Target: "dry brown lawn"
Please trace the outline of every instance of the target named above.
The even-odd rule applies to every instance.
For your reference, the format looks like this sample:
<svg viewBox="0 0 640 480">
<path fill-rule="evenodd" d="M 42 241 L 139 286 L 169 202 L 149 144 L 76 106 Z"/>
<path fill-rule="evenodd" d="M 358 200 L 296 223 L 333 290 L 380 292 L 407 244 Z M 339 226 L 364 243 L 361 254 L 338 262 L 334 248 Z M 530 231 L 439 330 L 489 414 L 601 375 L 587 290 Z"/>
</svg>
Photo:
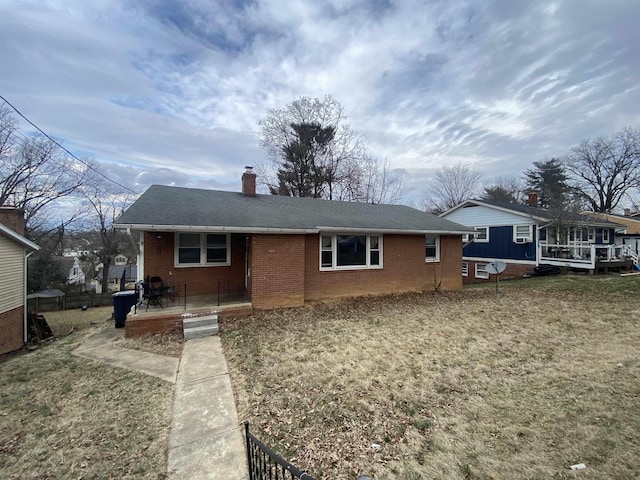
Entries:
<svg viewBox="0 0 640 480">
<path fill-rule="evenodd" d="M 74 356 L 70 353 L 87 337 L 110 322 L 112 307 L 91 308 L 85 312 L 78 310 L 44 313 L 56 337 L 43 343 L 37 349 L 0 357 L 0 478 L 112 479 L 166 479 L 166 452 L 172 412 L 173 385 L 156 378 Z M 129 342 L 122 341 L 120 346 L 139 348 L 167 355 L 179 354 L 183 343 L 170 335 L 152 336 Z"/>
<path fill-rule="evenodd" d="M 249 318 L 224 323 L 222 337 L 242 421 L 248 418 L 256 435 L 301 468 L 320 479 L 354 479 L 361 473 L 377 479 L 637 479 L 640 473 L 640 277 L 600 277 L 566 276 L 502 283 L 499 296 L 492 285 L 450 293 L 428 293 L 355 300 L 256 314 Z M 587 469 L 572 473 L 571 464 L 586 463 Z"/>
</svg>

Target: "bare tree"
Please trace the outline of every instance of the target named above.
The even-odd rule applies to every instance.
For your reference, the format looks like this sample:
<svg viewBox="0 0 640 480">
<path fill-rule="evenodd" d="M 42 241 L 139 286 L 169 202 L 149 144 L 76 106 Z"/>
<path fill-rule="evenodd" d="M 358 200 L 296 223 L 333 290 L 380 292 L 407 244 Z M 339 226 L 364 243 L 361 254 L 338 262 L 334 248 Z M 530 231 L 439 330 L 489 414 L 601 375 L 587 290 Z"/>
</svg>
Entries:
<svg viewBox="0 0 640 480">
<path fill-rule="evenodd" d="M 602 137 L 595 140 L 582 140 L 565 159 L 566 170 L 571 173 L 574 187 L 595 212 L 611 213 L 630 192 L 640 187 L 640 130 L 627 127 L 610 137 Z"/>
<path fill-rule="evenodd" d="M 367 154 L 361 160 L 358 166 L 358 176 L 350 183 L 354 186 L 350 199 L 361 202 L 380 204 L 394 204 L 399 202 L 404 196 L 406 192 L 406 183 L 404 178 L 401 174 L 393 172 L 391 168 L 388 160 L 381 162 L 373 156 Z"/>
<path fill-rule="evenodd" d="M 113 227 L 116 220 L 133 201 L 132 195 L 122 191 L 116 191 L 96 182 L 82 189 L 86 208 L 91 211 L 91 215 L 84 229 L 97 231 L 100 239 L 100 248 L 98 252 L 99 261 L 103 264 L 102 277 L 103 291 L 108 282 L 110 266 L 114 256 L 126 249 L 121 243 L 122 234 Z"/>
<path fill-rule="evenodd" d="M 388 168 L 380 167 L 372 168 L 377 165 L 365 150 L 362 137 L 351 129 L 344 112 L 343 106 L 331 96 L 327 94 L 323 99 L 302 97 L 290 103 L 281 109 L 272 109 L 267 112 L 266 118 L 261 121 L 260 145 L 268 154 L 269 164 L 257 165 L 262 180 L 273 193 L 296 195 L 301 191 L 293 192 L 289 189 L 283 189 L 281 181 L 283 177 L 290 178 L 302 172 L 292 171 L 290 158 L 291 148 L 301 145 L 301 126 L 312 124 L 319 133 L 331 131 L 331 135 L 321 135 L 317 138 L 311 137 L 303 153 L 313 155 L 304 159 L 310 167 L 306 173 L 311 177 L 306 182 L 314 186 L 312 196 L 324 198 L 351 201 L 388 199 L 391 191 L 399 185 L 399 180 L 393 180 L 394 185 L 387 186 L 385 182 L 396 178 Z M 305 179 L 299 179 L 300 183 L 304 183 Z M 373 194 L 374 187 L 378 192 Z"/>
<path fill-rule="evenodd" d="M 70 197 L 83 185 L 92 181 L 94 172 L 89 161 L 79 161 L 68 155 L 52 140 L 42 135 L 24 137 L 18 134 L 17 123 L 6 106 L 1 106 L 0 111 L 0 205 L 10 204 L 25 211 L 25 217 L 27 224 L 26 235 L 36 242 L 38 234 L 45 235 L 52 229 L 57 229 L 61 226 L 57 223 L 53 227 L 48 210 L 52 205 Z M 63 221 L 63 227 L 75 218 L 75 214 L 69 213 Z"/>
<path fill-rule="evenodd" d="M 426 192 L 424 204 L 425 209 L 434 213 L 441 213 L 453 207 L 466 200 L 479 196 L 480 190 L 480 185 L 483 175 L 481 171 L 468 165 L 462 164 L 457 164 L 452 166 L 445 166 L 438 170 L 435 175 L 429 190 Z"/>
</svg>

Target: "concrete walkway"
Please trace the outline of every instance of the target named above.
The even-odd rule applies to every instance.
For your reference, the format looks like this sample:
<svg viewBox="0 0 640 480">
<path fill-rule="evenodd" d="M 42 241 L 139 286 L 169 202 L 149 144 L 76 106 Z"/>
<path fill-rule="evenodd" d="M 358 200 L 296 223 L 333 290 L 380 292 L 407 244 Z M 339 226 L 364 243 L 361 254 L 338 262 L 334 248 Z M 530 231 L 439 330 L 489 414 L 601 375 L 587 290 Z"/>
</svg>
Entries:
<svg viewBox="0 0 640 480">
<path fill-rule="evenodd" d="M 74 355 L 151 375 L 175 384 L 173 419 L 169 439 L 168 462 L 168 474 L 170 479 L 248 480 L 248 472 L 243 433 L 243 427 L 239 425 L 226 360 L 223 353 L 219 337 L 213 336 L 185 341 L 181 359 L 118 347 L 114 342 L 124 336 L 124 330 L 107 327 L 91 337 L 73 351 Z"/>
<path fill-rule="evenodd" d="M 249 478 L 242 429 L 238 421 L 226 360 L 223 353 L 219 337 L 211 336 L 187 341 L 184 346 L 177 378 L 174 406 L 174 413 L 169 442 L 168 474 L 170 479 L 244 480 Z"/>
<path fill-rule="evenodd" d="M 121 347 L 114 344 L 117 340 L 124 337 L 124 329 L 116 329 L 112 326 L 104 328 L 96 334 L 90 337 L 82 344 L 74 350 L 73 354 L 81 357 L 106 363 L 110 365 L 144 373 L 159 378 L 175 384 L 180 359 Z"/>
</svg>

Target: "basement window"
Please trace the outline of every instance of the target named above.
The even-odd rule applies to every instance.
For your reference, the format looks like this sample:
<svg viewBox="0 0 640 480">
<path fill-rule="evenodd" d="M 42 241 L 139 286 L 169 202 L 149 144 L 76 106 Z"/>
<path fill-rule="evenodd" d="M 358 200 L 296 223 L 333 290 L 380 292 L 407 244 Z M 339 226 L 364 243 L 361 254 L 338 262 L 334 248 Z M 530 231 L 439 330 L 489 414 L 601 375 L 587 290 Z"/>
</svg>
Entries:
<svg viewBox="0 0 640 480">
<path fill-rule="evenodd" d="M 230 265 L 230 234 L 204 233 L 175 233 L 175 266 L 226 266 Z"/>
<path fill-rule="evenodd" d="M 476 263 L 475 266 L 475 278 L 483 279 L 487 279 L 489 278 L 489 274 L 486 270 L 487 264 L 485 263 Z"/>
<path fill-rule="evenodd" d="M 320 235 L 320 270 L 337 270 L 341 269 L 348 270 L 355 269 L 382 268 L 382 235 L 361 235 L 338 234 L 334 235 Z"/>
<path fill-rule="evenodd" d="M 439 236 L 425 236 L 425 262 L 439 262 L 440 245 L 439 244 Z"/>
</svg>

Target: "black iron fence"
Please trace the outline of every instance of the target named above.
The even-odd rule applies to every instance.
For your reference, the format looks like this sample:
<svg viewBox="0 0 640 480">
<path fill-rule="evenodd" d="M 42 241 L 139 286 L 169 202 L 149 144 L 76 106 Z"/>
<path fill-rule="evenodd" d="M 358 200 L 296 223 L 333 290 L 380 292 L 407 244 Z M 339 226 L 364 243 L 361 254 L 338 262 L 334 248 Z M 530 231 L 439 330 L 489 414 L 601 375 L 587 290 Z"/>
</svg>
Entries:
<svg viewBox="0 0 640 480">
<path fill-rule="evenodd" d="M 302 471 L 283 459 L 256 438 L 249 430 L 249 422 L 244 422 L 248 465 L 249 469 L 249 480 L 288 480 L 286 479 L 315 480 L 312 476 L 307 473 Z"/>
</svg>

